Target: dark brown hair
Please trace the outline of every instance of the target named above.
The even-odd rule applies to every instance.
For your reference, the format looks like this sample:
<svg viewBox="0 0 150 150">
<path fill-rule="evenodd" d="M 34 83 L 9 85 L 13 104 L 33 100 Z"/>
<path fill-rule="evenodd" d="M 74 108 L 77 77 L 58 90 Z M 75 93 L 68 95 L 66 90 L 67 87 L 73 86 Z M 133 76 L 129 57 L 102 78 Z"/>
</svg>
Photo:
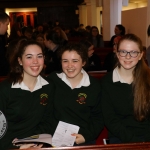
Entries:
<svg viewBox="0 0 150 150">
<path fill-rule="evenodd" d="M 78 56 L 79 54 L 82 60 L 83 63 L 84 61 L 87 65 L 88 60 L 88 56 L 87 49 L 83 44 L 79 43 L 69 43 L 63 47 L 60 51 L 59 53 L 59 57 L 62 58 L 63 53 L 66 51 L 73 51 L 77 52 Z"/>
<path fill-rule="evenodd" d="M 116 27 L 121 31 L 120 35 L 125 35 L 125 31 L 126 33 L 125 28 L 123 25 L 119 24 L 117 24 Z"/>
<path fill-rule="evenodd" d="M 5 12 L 1 11 L 0 12 L 0 22 L 4 22 L 3 23 L 7 21 L 7 18 L 10 22 L 10 18 Z"/>
<path fill-rule="evenodd" d="M 15 40 L 10 43 L 8 47 L 9 52 L 8 53 L 8 58 L 10 66 L 10 72 L 8 78 L 13 84 L 17 83 L 18 82 L 22 82 L 23 78 L 23 67 L 19 64 L 18 59 L 18 58 L 22 59 L 22 55 L 23 55 L 27 47 L 27 46 L 32 45 L 37 45 L 41 48 L 43 55 L 44 53 L 43 54 L 43 50 L 42 46 L 39 43 L 34 40 L 29 40 L 25 38 L 17 40 Z"/>
<path fill-rule="evenodd" d="M 134 70 L 133 71 L 133 85 L 132 83 L 133 88 L 134 104 L 134 113 L 135 117 L 138 121 L 142 121 L 149 118 L 150 112 L 150 69 L 149 69 L 142 56 L 141 60 L 139 60 Z M 117 49 L 117 51 L 121 43 L 125 40 L 131 41 L 137 44 L 140 51 L 141 52 L 143 52 L 143 47 L 142 42 L 140 38 L 133 34 L 125 34 L 120 40 L 118 44 Z M 118 68 L 120 66 L 119 62 L 118 64 Z"/>
</svg>

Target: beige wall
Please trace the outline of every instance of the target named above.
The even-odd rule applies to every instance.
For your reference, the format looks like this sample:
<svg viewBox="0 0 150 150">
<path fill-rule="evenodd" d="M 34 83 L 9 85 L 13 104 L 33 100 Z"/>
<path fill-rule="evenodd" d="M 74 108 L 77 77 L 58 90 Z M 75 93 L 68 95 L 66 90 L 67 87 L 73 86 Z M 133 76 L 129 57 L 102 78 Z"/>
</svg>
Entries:
<svg viewBox="0 0 150 150">
<path fill-rule="evenodd" d="M 147 7 L 143 7 L 143 8 L 134 9 L 125 11 L 122 11 L 122 25 L 124 25 L 126 29 L 126 33 L 133 33 L 140 37 L 142 41 L 144 46 L 146 46 L 147 29 L 146 23 L 147 17 Z"/>
</svg>

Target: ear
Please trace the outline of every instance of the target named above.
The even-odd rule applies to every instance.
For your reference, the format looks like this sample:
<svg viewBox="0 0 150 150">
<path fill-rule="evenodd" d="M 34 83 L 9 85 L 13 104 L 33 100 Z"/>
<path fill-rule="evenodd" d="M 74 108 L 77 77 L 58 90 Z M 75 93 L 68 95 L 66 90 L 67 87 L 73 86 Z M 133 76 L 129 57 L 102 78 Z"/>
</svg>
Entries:
<svg viewBox="0 0 150 150">
<path fill-rule="evenodd" d="M 86 62 L 83 62 L 82 65 L 82 67 L 85 66 Z"/>
<path fill-rule="evenodd" d="M 118 59 L 119 59 L 119 55 L 117 51 L 115 52 Z"/>
<path fill-rule="evenodd" d="M 141 52 L 140 55 L 139 59 L 140 61 L 143 56 L 143 53 L 145 52 Z"/>
<path fill-rule="evenodd" d="M 18 61 L 20 65 L 22 65 L 22 61 L 21 61 L 20 57 L 18 57 Z"/>
</svg>

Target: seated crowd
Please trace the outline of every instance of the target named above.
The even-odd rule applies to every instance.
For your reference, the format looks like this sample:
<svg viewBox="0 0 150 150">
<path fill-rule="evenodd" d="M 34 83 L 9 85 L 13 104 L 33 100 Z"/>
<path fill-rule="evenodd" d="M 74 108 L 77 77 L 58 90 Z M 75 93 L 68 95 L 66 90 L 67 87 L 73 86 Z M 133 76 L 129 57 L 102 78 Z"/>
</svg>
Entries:
<svg viewBox="0 0 150 150">
<path fill-rule="evenodd" d="M 82 38 L 79 42 L 70 42 L 66 33 L 57 25 L 52 29 L 46 27 L 44 32 L 41 25 L 33 34 L 31 28 L 24 28 L 23 35 L 16 39 L 10 40 L 7 49 L 7 58 L 9 71 L 6 79 L 0 82 L 0 118 L 2 115 L 5 126 L 0 132 L 0 149 L 4 150 L 16 148 L 41 147 L 44 145 L 26 144 L 22 144 L 18 146 L 12 144 L 12 140 L 17 139 L 25 138 L 33 135 L 47 133 L 53 136 L 60 121 L 78 126 L 80 130 L 76 133 L 72 133 L 68 136 L 76 137 L 73 146 L 95 145 L 97 140 L 103 129 L 108 131 L 109 144 L 114 144 L 140 142 L 150 142 L 150 94 L 149 90 L 150 84 L 150 71 L 143 57 L 144 51 L 142 43 L 139 37 L 134 34 L 127 34 L 115 36 L 113 42 L 113 46 L 102 63 L 101 59 L 94 48 L 101 48 L 105 46 L 101 35 L 99 35 L 97 26 L 91 27 L 91 31 L 88 35 L 81 24 L 79 32 L 80 36 L 86 35 L 86 38 Z M 3 24 L 6 28 L 0 28 L 0 34 L 4 35 L 6 31 L 9 20 L 9 16 L 0 12 L 0 25 Z M 105 69 L 108 72 L 99 80 L 91 76 L 89 71 L 101 71 Z M 89 36 L 92 34 L 91 39 Z"/>
</svg>

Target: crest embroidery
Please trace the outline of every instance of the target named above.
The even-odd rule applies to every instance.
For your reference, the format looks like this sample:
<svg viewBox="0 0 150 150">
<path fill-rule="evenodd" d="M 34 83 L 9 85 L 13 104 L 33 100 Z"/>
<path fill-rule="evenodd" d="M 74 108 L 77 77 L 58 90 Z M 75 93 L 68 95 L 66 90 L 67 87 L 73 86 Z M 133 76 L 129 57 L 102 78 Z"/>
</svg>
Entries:
<svg viewBox="0 0 150 150">
<path fill-rule="evenodd" d="M 44 93 L 40 95 L 40 104 L 44 105 L 48 105 L 47 104 L 48 95 Z"/>
<path fill-rule="evenodd" d="M 78 96 L 78 100 L 75 100 L 80 104 L 85 104 L 86 103 L 86 99 L 87 95 L 84 93 L 79 93 Z"/>
</svg>

